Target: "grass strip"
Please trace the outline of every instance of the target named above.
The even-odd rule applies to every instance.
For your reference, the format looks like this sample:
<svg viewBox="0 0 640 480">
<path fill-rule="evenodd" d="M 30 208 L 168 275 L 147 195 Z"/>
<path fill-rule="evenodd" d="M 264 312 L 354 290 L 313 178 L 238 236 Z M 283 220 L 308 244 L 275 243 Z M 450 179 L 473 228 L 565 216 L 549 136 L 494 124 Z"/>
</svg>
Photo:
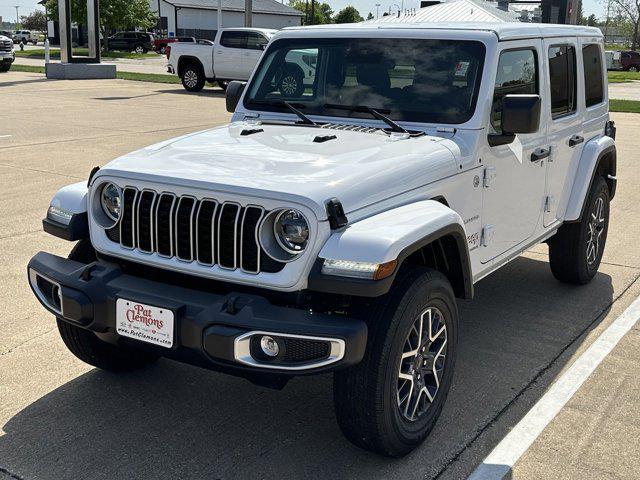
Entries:
<svg viewBox="0 0 640 480">
<path fill-rule="evenodd" d="M 157 58 L 158 54 L 154 53 L 140 54 L 132 52 L 118 51 L 110 51 L 106 52 L 102 52 L 100 57 L 113 59 L 115 58 L 138 59 Z M 45 49 L 32 49 L 23 51 L 17 50 L 15 52 L 16 57 L 39 59 L 45 59 Z M 72 51 L 75 56 L 88 56 L 88 49 L 84 48 L 77 48 Z M 50 49 L 50 59 L 60 59 L 60 53 L 59 49 Z"/>
<path fill-rule="evenodd" d="M 611 112 L 640 113 L 640 101 L 631 100 L 609 99 L 610 109 Z"/>
<path fill-rule="evenodd" d="M 118 79 L 156 83 L 173 84 L 180 84 L 181 82 L 180 78 L 175 75 L 170 75 L 145 73 L 125 72 L 120 72 L 118 71 L 116 75 Z M 45 68 L 41 66 L 34 66 L 13 64 L 10 71 L 13 71 L 45 74 Z"/>
</svg>

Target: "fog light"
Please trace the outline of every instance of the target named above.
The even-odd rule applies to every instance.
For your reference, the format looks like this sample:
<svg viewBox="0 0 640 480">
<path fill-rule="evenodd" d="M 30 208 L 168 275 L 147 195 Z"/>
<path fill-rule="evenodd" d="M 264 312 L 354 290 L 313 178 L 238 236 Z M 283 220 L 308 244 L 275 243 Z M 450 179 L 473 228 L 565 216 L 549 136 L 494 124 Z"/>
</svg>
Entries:
<svg viewBox="0 0 640 480">
<path fill-rule="evenodd" d="M 277 341 L 273 337 L 269 336 L 262 336 L 260 343 L 261 348 L 264 354 L 270 357 L 276 357 L 279 352 L 279 347 Z"/>
</svg>

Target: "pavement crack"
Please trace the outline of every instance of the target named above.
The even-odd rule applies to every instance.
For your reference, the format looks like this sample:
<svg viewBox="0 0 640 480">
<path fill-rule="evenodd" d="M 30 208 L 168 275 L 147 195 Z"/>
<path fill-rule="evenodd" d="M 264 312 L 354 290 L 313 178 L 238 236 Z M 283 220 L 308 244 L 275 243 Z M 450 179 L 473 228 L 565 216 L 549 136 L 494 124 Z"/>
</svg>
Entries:
<svg viewBox="0 0 640 480">
<path fill-rule="evenodd" d="M 10 168 L 14 168 L 20 170 L 25 170 L 40 173 L 50 174 L 52 175 L 61 176 L 67 178 L 77 179 L 84 180 L 85 178 L 55 172 L 44 170 L 36 169 L 28 167 L 10 164 L 4 163 L 0 163 L 0 166 L 4 166 Z"/>
<path fill-rule="evenodd" d="M 25 478 L 19 475 L 14 473 L 7 469 L 1 466 L 0 467 L 0 473 L 7 475 L 8 475 L 9 478 L 16 480 L 26 480 Z"/>
<path fill-rule="evenodd" d="M 636 270 L 640 270 L 640 266 L 621 264 L 618 263 L 601 261 L 600 264 L 604 265 L 615 266 L 626 268 L 634 269 Z M 530 250 L 527 250 L 526 253 L 545 257 L 548 257 L 548 254 L 544 253 L 542 253 Z"/>
<path fill-rule="evenodd" d="M 30 235 L 30 234 L 42 232 L 42 231 L 41 227 L 40 229 L 23 232 L 11 234 L 3 236 L 0 236 L 0 240 L 2 240 L 21 236 Z"/>
<path fill-rule="evenodd" d="M 44 336 L 49 333 L 55 330 L 58 327 L 53 327 L 21 342 L 0 353 L 0 357 L 7 355 L 11 353 L 22 346 L 32 341 Z"/>
<path fill-rule="evenodd" d="M 447 460 L 446 460 L 441 468 L 431 479 L 436 480 L 442 476 L 452 464 L 453 464 L 463 455 L 465 451 L 475 443 L 483 433 L 493 426 L 532 386 L 536 384 L 547 371 L 552 368 L 561 356 L 596 325 L 596 322 L 607 313 L 610 309 L 628 290 L 634 286 L 640 277 L 639 273 L 628 286 L 608 304 L 569 342 L 545 365 L 541 368 L 527 384 L 517 392 L 515 396 L 509 401 L 482 426 L 476 430 L 466 442 Z"/>
</svg>

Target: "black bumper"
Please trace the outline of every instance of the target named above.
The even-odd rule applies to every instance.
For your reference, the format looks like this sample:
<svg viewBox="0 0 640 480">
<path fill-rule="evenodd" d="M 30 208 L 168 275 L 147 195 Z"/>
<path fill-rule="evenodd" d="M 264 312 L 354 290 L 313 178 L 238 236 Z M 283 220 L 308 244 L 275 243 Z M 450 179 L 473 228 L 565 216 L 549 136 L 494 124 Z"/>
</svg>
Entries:
<svg viewBox="0 0 640 480">
<path fill-rule="evenodd" d="M 361 360 L 366 346 L 367 328 L 364 322 L 356 319 L 313 313 L 299 309 L 274 305 L 264 297 L 242 293 L 219 294 L 171 285 L 127 274 L 117 264 L 100 261 L 88 265 L 40 251 L 31 259 L 28 266 L 28 274 L 32 290 L 44 307 L 61 319 L 94 332 L 104 341 L 144 349 L 172 359 L 215 370 L 255 379 L 256 375 L 270 375 L 287 376 L 325 372 L 355 364 Z M 248 365 L 238 360 L 236 339 L 254 331 L 283 335 L 285 339 L 297 336 L 314 339 L 334 339 L 342 346 L 339 359 L 323 363 L 316 360 L 299 363 L 267 363 L 256 365 Z M 173 347 L 166 348 L 119 335 L 116 330 L 116 301 L 121 298 L 173 310 L 175 318 Z M 42 288 L 43 284 L 55 286 L 54 291 Z M 45 279 L 42 285 L 34 279 Z"/>
</svg>

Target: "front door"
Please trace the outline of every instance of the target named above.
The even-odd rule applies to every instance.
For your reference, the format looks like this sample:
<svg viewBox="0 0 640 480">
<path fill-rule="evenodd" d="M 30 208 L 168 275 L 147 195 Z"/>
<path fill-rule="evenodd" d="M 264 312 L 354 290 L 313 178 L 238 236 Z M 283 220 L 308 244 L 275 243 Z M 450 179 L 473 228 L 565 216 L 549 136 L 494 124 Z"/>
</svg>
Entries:
<svg viewBox="0 0 640 480">
<path fill-rule="evenodd" d="M 546 128 L 542 118 L 539 131 L 532 134 L 518 134 L 512 143 L 488 148 L 488 154 L 481 160 L 485 166 L 482 217 L 483 226 L 481 254 L 481 262 L 486 263 L 513 248 L 524 243 L 533 235 L 542 216 L 545 187 L 546 160 L 544 156 L 547 145 Z M 502 98 L 508 94 L 540 94 L 545 83 L 540 59 L 544 59 L 541 40 L 525 40 L 502 44 L 495 80 L 494 94 L 488 132 L 501 133 Z"/>
<path fill-rule="evenodd" d="M 544 46 L 549 78 L 542 108 L 547 109 L 549 143 L 551 154 L 547 163 L 547 188 L 544 212 L 544 227 L 551 226 L 563 212 L 558 212 L 558 207 L 565 204 L 571 191 L 571 182 L 573 175 L 568 174 L 576 170 L 584 144 L 583 120 L 582 109 L 578 107 L 578 99 L 583 97 L 583 82 L 578 82 L 578 46 L 575 39 L 545 39 Z"/>
<path fill-rule="evenodd" d="M 259 60 L 268 42 L 265 36 L 257 32 L 247 32 L 247 40 L 246 49 L 243 54 L 243 70 L 241 80 L 248 80 Z"/>
</svg>

